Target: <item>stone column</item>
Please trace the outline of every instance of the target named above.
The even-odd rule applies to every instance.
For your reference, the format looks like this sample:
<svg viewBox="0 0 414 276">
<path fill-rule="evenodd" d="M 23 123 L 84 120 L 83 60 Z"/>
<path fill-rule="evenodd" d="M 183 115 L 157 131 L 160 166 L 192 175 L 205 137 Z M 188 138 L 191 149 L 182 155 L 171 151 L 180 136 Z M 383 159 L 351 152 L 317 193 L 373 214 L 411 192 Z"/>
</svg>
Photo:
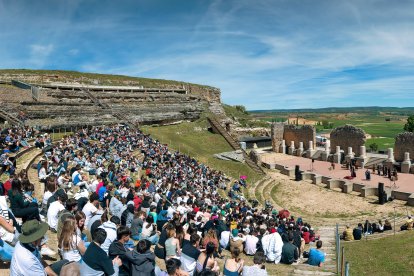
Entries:
<svg viewBox="0 0 414 276">
<path fill-rule="evenodd" d="M 385 164 L 385 166 L 389 167 L 387 168 L 392 168 L 394 164 L 395 160 L 394 159 L 393 148 L 388 148 L 388 157 L 386 161 L 384 162 Z"/>
<path fill-rule="evenodd" d="M 282 140 L 282 143 L 279 149 L 279 152 L 285 154 L 286 152 L 286 147 L 285 140 Z"/>
<path fill-rule="evenodd" d="M 309 141 L 309 147 L 306 153 L 307 158 L 313 158 L 311 157 L 315 154 L 316 150 L 314 148 L 313 141 Z"/>
<path fill-rule="evenodd" d="M 336 152 L 335 152 L 333 160 L 334 160 L 334 163 L 340 164 L 341 160 L 341 157 L 340 146 L 336 146 Z"/>
<path fill-rule="evenodd" d="M 288 150 L 288 154 L 291 155 L 293 155 L 295 150 L 295 148 L 294 141 L 291 141 L 291 144 Z"/>
<path fill-rule="evenodd" d="M 360 156 L 361 158 L 365 158 L 366 156 L 366 147 L 364 146 L 360 146 Z"/>
<path fill-rule="evenodd" d="M 296 155 L 298 156 L 302 156 L 303 152 L 304 152 L 303 143 L 304 142 L 299 142 L 299 147 L 296 151 Z"/>
<path fill-rule="evenodd" d="M 404 155 L 404 160 L 401 164 L 401 172 L 404 173 L 410 173 L 411 163 L 410 154 L 409 152 L 405 152 Z"/>
<path fill-rule="evenodd" d="M 349 163 L 352 161 L 350 160 L 354 158 L 354 156 L 353 152 L 352 147 L 348 147 L 348 151 L 346 156 L 345 157 L 345 161 Z"/>
<path fill-rule="evenodd" d="M 364 146 L 360 146 L 360 155 L 357 159 L 357 165 L 362 168 L 364 168 L 365 165 L 368 159 L 367 155 L 366 154 L 366 147 Z"/>
<path fill-rule="evenodd" d="M 325 144 L 325 150 L 326 152 L 330 152 L 330 142 L 328 139 Z"/>
</svg>

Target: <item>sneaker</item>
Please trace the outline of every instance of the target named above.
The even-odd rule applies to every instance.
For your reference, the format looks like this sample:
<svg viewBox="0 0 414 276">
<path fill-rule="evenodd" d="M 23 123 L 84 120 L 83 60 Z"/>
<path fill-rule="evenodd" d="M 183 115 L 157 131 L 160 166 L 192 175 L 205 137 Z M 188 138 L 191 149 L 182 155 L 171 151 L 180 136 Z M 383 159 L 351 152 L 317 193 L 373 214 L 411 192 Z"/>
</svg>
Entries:
<svg viewBox="0 0 414 276">
<path fill-rule="evenodd" d="M 49 256 L 51 257 L 57 254 L 55 253 L 57 252 L 55 252 L 48 247 L 42 247 L 40 252 L 42 256 L 43 255 Z"/>
</svg>

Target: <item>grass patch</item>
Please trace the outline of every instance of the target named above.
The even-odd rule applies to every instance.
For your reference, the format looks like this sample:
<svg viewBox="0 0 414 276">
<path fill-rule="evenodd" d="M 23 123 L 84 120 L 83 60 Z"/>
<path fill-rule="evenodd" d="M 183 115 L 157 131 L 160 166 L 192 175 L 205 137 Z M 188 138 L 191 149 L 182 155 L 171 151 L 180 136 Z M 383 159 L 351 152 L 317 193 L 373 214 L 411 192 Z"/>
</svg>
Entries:
<svg viewBox="0 0 414 276">
<path fill-rule="evenodd" d="M 227 175 L 238 179 L 240 175 L 248 175 L 248 183 L 253 183 L 262 177 L 245 164 L 237 162 L 220 160 L 214 157 L 213 154 L 229 151 L 232 151 L 232 149 L 221 135 L 211 133 L 207 129 L 207 122 L 204 120 L 193 122 L 186 122 L 181 124 L 175 125 L 157 127 L 151 126 L 146 126 L 142 127 L 143 132 L 149 134 L 156 139 L 168 145 L 171 149 L 179 151 L 195 158 L 201 162 L 215 169 L 223 171 Z"/>
<path fill-rule="evenodd" d="M 414 264 L 414 245 L 413 241 L 414 237 L 414 231 L 377 240 L 372 240 L 349 243 L 343 243 L 345 247 L 345 255 L 346 259 L 350 264 L 350 275 L 412 275 Z"/>
</svg>

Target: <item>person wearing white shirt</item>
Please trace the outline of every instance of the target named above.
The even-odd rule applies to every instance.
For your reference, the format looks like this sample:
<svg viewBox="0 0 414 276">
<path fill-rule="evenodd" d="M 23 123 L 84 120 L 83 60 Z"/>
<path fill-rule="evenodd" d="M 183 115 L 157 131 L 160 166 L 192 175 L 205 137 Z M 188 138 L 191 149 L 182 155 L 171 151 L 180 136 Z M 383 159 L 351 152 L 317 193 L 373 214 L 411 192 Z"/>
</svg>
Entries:
<svg viewBox="0 0 414 276">
<path fill-rule="evenodd" d="M 63 203 L 65 203 L 68 198 L 66 194 L 64 193 L 63 193 L 58 195 L 58 199 L 50 204 L 47 214 L 47 218 L 49 226 L 52 230 L 57 231 L 58 216 L 59 212 L 65 209 Z"/>
<path fill-rule="evenodd" d="M 253 235 L 246 235 L 245 247 L 245 251 L 246 255 L 252 255 L 252 256 L 256 253 L 257 249 L 257 244 L 259 240 L 256 235 L 257 235 L 257 232 L 253 232 Z"/>
<path fill-rule="evenodd" d="M 89 198 L 89 202 L 86 204 L 85 205 L 82 210 L 86 217 L 85 221 L 85 225 L 88 225 L 90 219 L 97 213 L 98 209 L 96 206 L 99 206 L 99 197 L 97 193 L 95 192 L 91 194 Z"/>
<path fill-rule="evenodd" d="M 117 238 L 117 229 L 121 223 L 120 218 L 116 217 L 118 216 L 115 216 L 111 217 L 110 221 L 105 222 L 100 226 L 97 228 L 101 228 L 105 230 L 107 234 L 105 241 L 101 244 L 101 248 L 108 254 L 109 247 Z"/>
<path fill-rule="evenodd" d="M 229 243 L 230 239 L 231 232 L 226 230 L 227 231 L 222 231 L 221 234 L 220 241 L 219 241 L 222 248 L 225 249 L 227 248 Z"/>
<path fill-rule="evenodd" d="M 48 229 L 48 224 L 46 223 L 35 220 L 29 220 L 24 223 L 22 227 L 22 232 L 19 238 L 19 242 L 16 244 L 10 266 L 10 275 L 57 275 L 55 268 L 62 266 L 64 261 L 59 261 L 53 265 L 49 266 L 43 261 L 39 250 L 42 240 Z"/>
</svg>

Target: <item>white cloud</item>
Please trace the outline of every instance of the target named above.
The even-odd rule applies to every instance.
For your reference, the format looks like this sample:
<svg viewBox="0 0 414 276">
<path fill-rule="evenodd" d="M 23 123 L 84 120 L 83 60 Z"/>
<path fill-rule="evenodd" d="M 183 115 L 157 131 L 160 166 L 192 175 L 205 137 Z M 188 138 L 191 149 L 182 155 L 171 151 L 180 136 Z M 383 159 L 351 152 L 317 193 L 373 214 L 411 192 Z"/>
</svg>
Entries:
<svg viewBox="0 0 414 276">
<path fill-rule="evenodd" d="M 34 44 L 30 45 L 30 53 L 29 62 L 33 65 L 39 68 L 42 68 L 48 61 L 49 56 L 50 56 L 54 49 L 54 45 L 52 44 L 48 44 L 44 45 L 40 44 Z"/>
</svg>

